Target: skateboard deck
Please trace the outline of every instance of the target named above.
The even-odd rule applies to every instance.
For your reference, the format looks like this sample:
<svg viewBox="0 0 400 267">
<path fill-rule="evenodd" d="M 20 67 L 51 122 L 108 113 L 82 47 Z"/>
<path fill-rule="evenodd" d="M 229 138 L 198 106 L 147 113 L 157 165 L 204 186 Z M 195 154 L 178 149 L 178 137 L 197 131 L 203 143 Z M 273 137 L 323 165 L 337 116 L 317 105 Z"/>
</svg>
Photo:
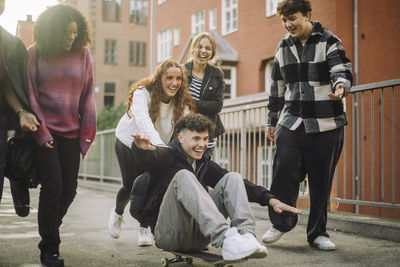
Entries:
<svg viewBox="0 0 400 267">
<path fill-rule="evenodd" d="M 222 267 L 226 265 L 228 266 L 226 267 L 233 266 L 231 262 L 226 262 L 221 255 L 216 254 L 202 251 L 194 252 L 186 252 L 166 251 L 172 254 L 174 254 L 175 257 L 171 259 L 165 258 L 163 258 L 161 262 L 163 267 L 166 267 L 176 263 L 184 262 L 188 264 L 192 264 L 193 263 L 193 259 L 199 260 L 203 262 L 214 266 L 215 267 Z M 244 259 L 239 261 L 241 262 L 246 260 Z"/>
</svg>

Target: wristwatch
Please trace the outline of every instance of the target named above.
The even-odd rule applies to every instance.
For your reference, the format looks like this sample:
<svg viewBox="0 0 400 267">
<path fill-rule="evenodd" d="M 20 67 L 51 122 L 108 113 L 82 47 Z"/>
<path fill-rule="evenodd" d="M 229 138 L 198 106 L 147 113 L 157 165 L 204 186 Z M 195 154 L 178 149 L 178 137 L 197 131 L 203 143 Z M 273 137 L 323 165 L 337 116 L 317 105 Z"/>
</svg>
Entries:
<svg viewBox="0 0 400 267">
<path fill-rule="evenodd" d="M 26 110 L 22 109 L 24 108 L 20 108 L 20 109 L 16 111 L 16 113 L 19 117 L 20 113 L 21 113 Z"/>
</svg>

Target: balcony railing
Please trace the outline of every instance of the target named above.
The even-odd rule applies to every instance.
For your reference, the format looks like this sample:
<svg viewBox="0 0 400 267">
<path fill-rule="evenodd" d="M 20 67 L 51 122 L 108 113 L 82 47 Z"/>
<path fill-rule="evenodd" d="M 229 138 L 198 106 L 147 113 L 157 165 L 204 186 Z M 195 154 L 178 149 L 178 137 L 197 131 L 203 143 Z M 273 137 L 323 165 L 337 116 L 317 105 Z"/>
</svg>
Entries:
<svg viewBox="0 0 400 267">
<path fill-rule="evenodd" d="M 349 123 L 346 127 L 343 151 L 336 170 L 331 197 L 331 202 L 350 204 L 355 207 L 354 212 L 359 213 L 360 206 L 391 208 L 400 208 L 400 139 L 400 114 L 400 96 L 400 79 L 357 86 L 352 88 L 350 95 L 346 97 L 346 104 Z M 265 138 L 266 102 L 225 108 L 221 113 L 221 118 L 226 129 L 225 133 L 218 138 L 216 149 L 213 156 L 215 161 L 231 171 L 237 171 L 244 177 L 255 183 L 269 188 L 272 178 L 272 165 L 275 146 Z M 80 177 L 96 179 L 103 181 L 121 181 L 121 175 L 114 151 L 115 129 L 98 132 L 95 141 L 81 165 L 80 170 Z M 308 199 L 307 179 L 302 184 L 300 190 L 300 198 Z"/>
</svg>

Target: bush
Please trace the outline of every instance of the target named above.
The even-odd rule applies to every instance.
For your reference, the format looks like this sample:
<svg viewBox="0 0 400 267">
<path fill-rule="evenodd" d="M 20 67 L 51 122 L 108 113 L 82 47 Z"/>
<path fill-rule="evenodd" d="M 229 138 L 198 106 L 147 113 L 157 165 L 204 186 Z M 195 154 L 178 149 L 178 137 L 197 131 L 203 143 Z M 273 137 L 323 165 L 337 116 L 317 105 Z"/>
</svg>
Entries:
<svg viewBox="0 0 400 267">
<path fill-rule="evenodd" d="M 97 129 L 98 131 L 116 128 L 118 123 L 120 119 L 126 111 L 125 106 L 123 102 L 122 102 L 117 106 L 112 108 L 108 108 L 104 107 L 100 113 L 98 113 L 97 118 Z"/>
</svg>

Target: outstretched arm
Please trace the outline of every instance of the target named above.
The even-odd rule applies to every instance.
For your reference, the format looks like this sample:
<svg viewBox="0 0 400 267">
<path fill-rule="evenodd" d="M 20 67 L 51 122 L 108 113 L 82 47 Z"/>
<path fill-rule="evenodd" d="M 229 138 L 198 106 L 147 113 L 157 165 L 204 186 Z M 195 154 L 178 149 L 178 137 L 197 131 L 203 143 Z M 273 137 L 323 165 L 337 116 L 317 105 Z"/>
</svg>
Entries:
<svg viewBox="0 0 400 267">
<path fill-rule="evenodd" d="M 137 148 L 144 150 L 148 150 L 152 151 L 156 150 L 156 147 L 150 144 L 150 138 L 144 135 L 138 134 L 133 134 L 131 135 L 134 139 L 134 142 Z"/>
<path fill-rule="evenodd" d="M 280 214 L 285 211 L 290 212 L 296 214 L 301 214 L 304 212 L 301 210 L 286 204 L 282 202 L 275 198 L 271 198 L 269 201 L 269 206 L 273 208 L 275 212 Z"/>
</svg>

